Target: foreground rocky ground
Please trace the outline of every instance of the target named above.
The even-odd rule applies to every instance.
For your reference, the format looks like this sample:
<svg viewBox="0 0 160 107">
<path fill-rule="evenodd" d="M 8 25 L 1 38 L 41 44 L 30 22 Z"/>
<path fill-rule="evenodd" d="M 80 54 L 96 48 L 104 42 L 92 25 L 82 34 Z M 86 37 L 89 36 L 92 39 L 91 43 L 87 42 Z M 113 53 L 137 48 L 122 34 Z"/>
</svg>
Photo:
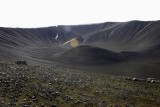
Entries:
<svg viewBox="0 0 160 107">
<path fill-rule="evenodd" d="M 134 79 L 134 82 L 132 79 L 123 77 L 113 76 L 109 76 L 101 74 L 90 72 L 86 72 L 75 69 L 68 68 L 61 65 L 55 65 L 51 67 L 49 66 L 28 66 L 26 65 L 20 66 L 12 64 L 2 64 L 1 62 L 0 67 L 0 107 L 160 107 L 160 82 L 155 80 L 156 81 L 150 81 L 140 80 Z"/>
</svg>

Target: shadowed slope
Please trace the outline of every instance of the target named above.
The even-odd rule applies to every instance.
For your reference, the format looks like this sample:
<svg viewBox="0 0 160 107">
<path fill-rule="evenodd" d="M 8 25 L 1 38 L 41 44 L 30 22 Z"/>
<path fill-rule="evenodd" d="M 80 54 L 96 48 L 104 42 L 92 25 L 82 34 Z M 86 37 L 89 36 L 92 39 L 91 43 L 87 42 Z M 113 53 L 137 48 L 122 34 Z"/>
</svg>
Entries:
<svg viewBox="0 0 160 107">
<path fill-rule="evenodd" d="M 57 59 L 63 62 L 73 63 L 80 64 L 100 64 L 115 63 L 120 62 L 126 60 L 125 56 L 119 53 L 117 53 L 103 49 L 95 47 L 93 47 L 85 45 L 81 45 L 81 46 L 76 47 L 69 50 L 60 55 L 59 56 Z"/>
</svg>

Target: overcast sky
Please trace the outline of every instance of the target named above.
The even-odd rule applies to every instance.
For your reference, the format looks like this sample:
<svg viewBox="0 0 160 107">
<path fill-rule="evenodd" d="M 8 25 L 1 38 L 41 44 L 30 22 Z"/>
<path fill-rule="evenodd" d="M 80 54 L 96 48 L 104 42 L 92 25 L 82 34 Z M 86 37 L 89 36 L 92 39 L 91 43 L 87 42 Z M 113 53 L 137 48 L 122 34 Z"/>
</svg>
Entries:
<svg viewBox="0 0 160 107">
<path fill-rule="evenodd" d="M 59 25 L 67 25 L 82 24 L 95 23 L 111 21 L 120 21 L 141 20 L 160 20 L 160 0 L 0 0 L 0 27 L 21 27 L 25 28 L 36 27 L 41 27 Z"/>
</svg>

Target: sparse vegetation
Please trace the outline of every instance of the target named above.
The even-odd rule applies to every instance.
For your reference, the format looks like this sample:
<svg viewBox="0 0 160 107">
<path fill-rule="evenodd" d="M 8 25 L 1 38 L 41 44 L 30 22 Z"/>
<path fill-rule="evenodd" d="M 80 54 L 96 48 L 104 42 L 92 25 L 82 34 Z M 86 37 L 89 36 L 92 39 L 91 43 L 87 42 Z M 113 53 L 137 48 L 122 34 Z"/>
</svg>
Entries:
<svg viewBox="0 0 160 107">
<path fill-rule="evenodd" d="M 85 107 L 83 106 L 90 107 L 131 107 L 160 107 L 160 84 L 158 81 L 153 83 L 144 81 L 134 81 L 130 78 L 114 76 L 110 76 L 96 73 L 92 72 L 88 72 L 80 71 L 76 69 L 65 67 L 63 65 L 43 66 L 30 66 L 24 65 L 4 64 L 0 64 L 0 106 L 3 107 L 37 107 L 35 106 L 42 107 Z"/>
</svg>

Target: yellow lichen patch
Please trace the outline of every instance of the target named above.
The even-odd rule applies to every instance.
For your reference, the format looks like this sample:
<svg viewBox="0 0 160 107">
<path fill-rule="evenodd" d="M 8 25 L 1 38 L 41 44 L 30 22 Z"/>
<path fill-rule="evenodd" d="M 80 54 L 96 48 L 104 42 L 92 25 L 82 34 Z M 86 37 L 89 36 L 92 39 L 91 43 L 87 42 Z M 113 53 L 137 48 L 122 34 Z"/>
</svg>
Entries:
<svg viewBox="0 0 160 107">
<path fill-rule="evenodd" d="M 77 47 L 79 44 L 78 40 L 75 38 L 76 39 L 72 39 L 70 42 L 70 45 L 73 47 Z"/>
</svg>

